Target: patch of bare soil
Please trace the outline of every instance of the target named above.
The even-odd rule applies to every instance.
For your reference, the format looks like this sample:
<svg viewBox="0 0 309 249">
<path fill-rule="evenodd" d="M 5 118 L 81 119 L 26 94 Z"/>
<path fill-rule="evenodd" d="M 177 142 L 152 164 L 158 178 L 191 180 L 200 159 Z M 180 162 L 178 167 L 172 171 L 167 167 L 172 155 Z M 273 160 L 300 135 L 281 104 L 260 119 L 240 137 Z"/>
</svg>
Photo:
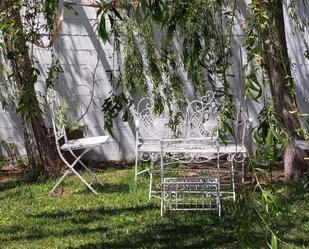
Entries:
<svg viewBox="0 0 309 249">
<path fill-rule="evenodd" d="M 91 165 L 91 169 L 94 171 L 98 171 L 99 172 L 104 170 L 108 168 L 119 169 L 119 170 L 124 169 L 130 169 L 132 166 L 133 162 L 129 162 L 124 160 L 120 160 L 116 161 L 117 160 L 112 160 L 112 161 L 97 163 Z"/>
<path fill-rule="evenodd" d="M 0 183 L 4 183 L 15 182 L 21 180 L 26 180 L 29 172 L 25 165 L 19 165 L 8 163 L 6 164 L 0 168 Z"/>
<path fill-rule="evenodd" d="M 59 189 L 61 190 L 56 190 L 50 195 L 53 197 L 63 197 L 71 195 L 71 192 L 67 190 L 66 190 L 63 188 Z"/>
</svg>

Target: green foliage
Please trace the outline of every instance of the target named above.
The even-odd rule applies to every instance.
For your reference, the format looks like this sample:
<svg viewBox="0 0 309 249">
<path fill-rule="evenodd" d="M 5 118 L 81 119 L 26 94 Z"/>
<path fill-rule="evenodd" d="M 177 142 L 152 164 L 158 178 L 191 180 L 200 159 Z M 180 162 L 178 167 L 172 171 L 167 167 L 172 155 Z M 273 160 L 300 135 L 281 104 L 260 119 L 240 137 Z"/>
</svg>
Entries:
<svg viewBox="0 0 309 249">
<path fill-rule="evenodd" d="M 5 72 L 5 68 L 3 64 L 0 64 L 0 107 L 4 110 L 6 109 L 8 104 L 8 100 L 9 90 L 7 84 L 5 84 L 5 79 L 6 75 Z M 1 49 L 0 52 L 1 54 Z"/>
<path fill-rule="evenodd" d="M 15 143 L 6 141 L 7 140 L 0 139 L 0 148 L 4 149 L 10 161 L 16 161 L 20 158 L 20 154 L 17 145 Z M 1 161 L 0 163 L 1 165 Z"/>
<path fill-rule="evenodd" d="M 106 128 L 110 135 L 114 137 L 113 130 L 113 119 L 118 116 L 119 112 L 124 111 L 123 114 L 122 118 L 123 122 L 127 122 L 129 118 L 129 114 L 130 114 L 129 108 L 132 104 L 132 99 L 123 93 L 119 95 L 113 94 L 107 98 L 102 106 L 102 110 L 104 114 L 104 127 Z"/>
<path fill-rule="evenodd" d="M 152 93 L 154 97 L 154 109 L 156 113 L 162 113 L 164 108 L 163 100 L 160 92 L 158 89 L 162 88 L 164 84 L 164 80 L 162 76 L 163 64 L 160 59 L 156 44 L 156 39 L 154 33 L 154 25 L 151 21 L 144 23 L 139 24 L 140 37 L 142 38 L 142 43 L 145 49 L 145 56 L 148 63 L 146 71 L 147 75 L 149 75 L 153 84 L 153 89 Z"/>
<path fill-rule="evenodd" d="M 54 88 L 58 81 L 60 75 L 64 72 L 60 64 L 59 60 L 55 60 L 53 59 L 51 66 L 49 69 L 47 73 L 47 77 L 45 81 L 46 89 L 53 88 Z"/>
<path fill-rule="evenodd" d="M 143 60 L 139 44 L 138 43 L 137 38 L 134 33 L 136 33 L 135 26 L 134 28 L 133 22 L 128 21 L 127 25 L 126 34 L 126 39 L 124 48 L 125 48 L 124 71 L 124 80 L 126 88 L 130 94 L 139 93 L 146 94 L 148 90 L 146 79 L 144 73 L 144 67 Z"/>
<path fill-rule="evenodd" d="M 30 72 L 29 82 L 23 82 L 23 84 L 19 90 L 19 95 L 17 107 L 16 111 L 21 114 L 21 116 L 25 119 L 29 119 L 31 116 L 36 115 L 41 111 L 38 107 L 37 99 L 35 90 L 34 86 L 37 81 L 37 79 L 39 72 L 36 68 L 32 68 L 32 72 Z"/>
<path fill-rule="evenodd" d="M 219 74 L 224 82 L 225 94 L 228 95 L 229 89 L 227 75 L 227 71 L 229 67 L 228 59 L 231 55 L 231 31 L 234 24 L 234 16 L 236 9 L 236 2 L 230 3 L 224 2 L 210 1 L 206 4 L 202 0 L 169 2 L 163 1 L 152 1 L 142 0 L 135 9 L 132 5 L 114 1 L 107 5 L 103 5 L 97 14 L 101 14 L 98 32 L 103 41 L 107 41 L 112 33 L 113 39 L 123 43 L 124 61 L 121 79 L 113 82 L 113 92 L 123 91 L 132 95 L 138 94 L 143 95 L 148 95 L 150 90 L 146 82 L 146 78 L 151 80 L 152 86 L 151 92 L 154 99 L 155 112 L 162 113 L 165 105 L 171 117 L 170 127 L 176 127 L 172 120 L 179 122 L 181 114 L 180 110 L 184 108 L 186 101 L 185 86 L 179 74 L 179 70 L 185 69 L 189 80 L 192 84 L 197 95 L 202 95 L 207 91 L 207 80 L 215 91 L 216 87 L 216 79 Z M 119 4 L 126 9 L 117 14 L 110 15 L 111 7 Z M 116 20 L 120 20 L 126 30 L 119 32 L 115 26 Z M 107 15 L 112 27 L 110 33 L 106 27 L 106 19 Z M 223 25 L 228 27 L 228 32 L 224 31 Z M 115 116 L 105 114 L 105 118 Z M 113 123 L 110 119 L 107 124 Z M 118 53 L 121 50 L 117 48 Z M 179 45 L 182 49 L 177 48 Z"/>
<path fill-rule="evenodd" d="M 260 98 L 262 97 L 263 93 L 263 89 L 257 77 L 257 73 L 258 69 L 253 67 L 245 78 L 245 85 L 246 95 L 256 102 L 260 102 Z"/>
<path fill-rule="evenodd" d="M 257 147 L 256 155 L 257 161 L 258 161 L 268 164 L 272 161 L 280 160 L 284 150 L 285 146 L 288 141 L 289 137 L 287 132 L 286 132 L 284 124 L 281 117 L 275 112 L 272 108 L 265 106 L 259 114 L 259 127 L 253 131 L 253 135 L 254 143 Z"/>
<path fill-rule="evenodd" d="M 115 6 L 117 5 L 117 1 L 106 3 L 102 1 L 101 5 L 101 9 L 100 7 L 97 12 L 97 16 L 100 16 L 100 20 L 98 24 L 98 33 L 103 42 L 109 41 L 109 33 L 107 29 L 106 21 L 106 17 L 108 17 L 111 27 L 111 31 L 114 31 L 114 26 L 118 18 L 121 22 L 123 18 Z"/>
<path fill-rule="evenodd" d="M 48 31 L 52 31 L 54 28 L 56 20 L 57 13 L 56 12 L 59 4 L 59 0 L 46 0 L 44 1 L 43 12 L 46 22 L 46 28 Z"/>
<path fill-rule="evenodd" d="M 220 107 L 219 117 L 219 121 L 218 134 L 221 142 L 225 143 L 226 144 L 227 143 L 227 139 L 228 137 L 232 137 L 235 142 L 237 142 L 235 135 L 235 129 L 234 131 L 235 125 L 235 120 L 237 115 L 236 111 L 237 111 L 233 102 L 233 96 L 229 95 L 227 99 L 224 102 L 221 108 Z"/>
<path fill-rule="evenodd" d="M 296 26 L 299 31 L 304 32 L 306 27 L 309 23 L 309 19 L 307 15 L 306 17 L 306 14 L 301 15 L 302 11 L 300 11 L 300 8 L 306 6 L 309 2 L 308 0 L 303 0 L 299 1 L 291 0 L 288 5 L 288 13 L 290 17 L 294 22 Z M 303 12 L 306 13 L 306 12 L 307 11 Z"/>
<path fill-rule="evenodd" d="M 106 30 L 106 24 L 104 12 L 101 16 L 100 21 L 98 25 L 98 32 L 101 38 L 104 42 L 108 41 L 108 32 Z"/>
<path fill-rule="evenodd" d="M 4 48 L 5 58 L 9 62 L 5 67 L 1 64 L 1 69 L 3 69 L 4 79 L 0 84 L 0 95 L 1 101 L 4 105 L 12 103 L 16 111 L 25 119 L 35 115 L 39 115 L 41 114 L 34 86 L 37 82 L 38 76 L 40 74 L 39 70 L 35 68 L 33 56 L 30 52 L 34 51 L 28 47 L 22 48 L 26 51 L 12 51 L 15 49 L 19 49 L 18 45 L 23 42 L 38 43 L 41 37 L 41 32 L 46 30 L 51 32 L 54 27 L 56 16 L 56 11 L 58 4 L 58 0 L 46 1 L 39 1 L 26 0 L 17 2 L 8 9 L 0 13 L 0 35 L 11 42 L 10 43 L 16 45 Z M 51 87 L 62 72 L 63 72 L 57 61 L 53 61 L 52 65 L 49 69 L 46 81 L 46 86 Z M 14 19 L 13 10 L 23 8 L 21 25 Z M 11 72 L 11 66 L 18 60 L 21 64 L 20 72 Z M 46 25 L 40 25 L 40 15 L 43 14 L 46 20 Z M 29 53 L 29 58 L 23 58 L 24 54 L 22 53 Z M 29 62 L 31 63 L 29 68 Z"/>
</svg>

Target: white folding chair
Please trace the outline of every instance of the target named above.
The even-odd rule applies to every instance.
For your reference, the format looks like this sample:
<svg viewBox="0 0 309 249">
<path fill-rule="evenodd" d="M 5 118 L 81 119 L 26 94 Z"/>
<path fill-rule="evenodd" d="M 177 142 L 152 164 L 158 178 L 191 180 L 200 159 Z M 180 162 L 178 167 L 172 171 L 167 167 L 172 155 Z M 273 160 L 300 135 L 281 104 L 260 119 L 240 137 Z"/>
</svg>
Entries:
<svg viewBox="0 0 309 249">
<path fill-rule="evenodd" d="M 69 173 L 71 171 L 96 195 L 98 194 L 93 188 L 74 168 L 78 163 L 91 175 L 96 182 L 103 186 L 102 181 L 80 160 L 84 155 L 96 146 L 101 145 L 107 142 L 109 136 L 102 136 L 90 137 L 72 140 L 68 140 L 68 138 L 65 129 L 65 125 L 63 112 L 61 110 L 60 100 L 56 91 L 50 88 L 47 93 L 47 101 L 49 105 L 51 112 L 52 123 L 54 132 L 57 150 L 60 157 L 65 164 L 68 168 L 54 186 L 50 192 L 51 195 L 63 180 Z M 68 151 L 76 159 L 71 163 L 68 162 L 63 153 L 63 151 Z M 83 150 L 83 152 L 79 155 L 73 152 L 76 150 Z M 60 141 L 63 138 L 64 142 L 61 146 Z"/>
</svg>

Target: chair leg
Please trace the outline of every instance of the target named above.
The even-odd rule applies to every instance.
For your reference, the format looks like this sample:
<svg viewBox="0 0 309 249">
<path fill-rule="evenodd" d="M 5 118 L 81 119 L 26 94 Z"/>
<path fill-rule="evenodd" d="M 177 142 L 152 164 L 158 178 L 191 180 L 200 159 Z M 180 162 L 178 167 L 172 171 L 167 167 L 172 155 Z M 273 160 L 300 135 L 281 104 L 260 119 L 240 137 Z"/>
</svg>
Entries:
<svg viewBox="0 0 309 249">
<path fill-rule="evenodd" d="M 78 161 L 87 172 L 94 178 L 96 182 L 100 184 L 102 186 L 104 186 L 103 182 L 98 178 L 96 174 L 89 169 L 82 161 L 80 158 Z M 77 158 L 77 157 L 75 153 L 71 150 L 69 150 L 72 155 L 76 160 Z"/>
<path fill-rule="evenodd" d="M 219 146 L 217 149 L 217 201 L 218 215 L 220 219 L 221 217 L 221 190 L 220 181 L 221 183 L 220 176 L 220 155 Z"/>
<path fill-rule="evenodd" d="M 78 178 L 79 177 L 82 182 L 96 195 L 98 195 L 98 194 L 86 180 L 73 168 L 70 169 L 75 173 L 75 174 Z"/>
<path fill-rule="evenodd" d="M 161 197 L 161 216 L 162 218 L 165 206 L 164 202 L 165 200 L 164 185 L 163 187 L 164 181 L 164 168 L 163 151 L 163 147 L 161 142 L 161 146 L 160 161 L 160 181 Z"/>
<path fill-rule="evenodd" d="M 59 185 L 62 181 L 67 175 L 70 171 L 69 168 L 68 171 L 67 169 L 61 178 L 60 178 L 49 193 L 51 195 Z"/>
<path fill-rule="evenodd" d="M 98 194 L 84 178 L 74 169 L 74 167 L 77 163 L 85 154 L 91 150 L 92 149 L 87 149 L 79 156 L 78 156 L 72 164 L 69 164 L 67 160 L 66 160 L 62 154 L 62 153 L 59 152 L 59 154 L 64 163 L 66 164 L 69 169 L 66 170 L 64 174 L 58 181 L 51 191 L 50 193 L 54 192 L 55 190 L 61 182 L 69 172 L 71 170 L 90 190 L 96 195 Z"/>
</svg>

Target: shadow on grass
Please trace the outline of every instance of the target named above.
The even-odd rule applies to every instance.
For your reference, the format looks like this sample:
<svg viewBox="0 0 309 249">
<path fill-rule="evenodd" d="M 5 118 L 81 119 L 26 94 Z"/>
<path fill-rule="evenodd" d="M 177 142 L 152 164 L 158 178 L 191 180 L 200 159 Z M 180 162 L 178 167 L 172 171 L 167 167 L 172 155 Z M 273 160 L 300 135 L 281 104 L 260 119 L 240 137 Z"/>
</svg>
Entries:
<svg viewBox="0 0 309 249">
<path fill-rule="evenodd" d="M 92 221 L 96 220 L 99 217 L 103 218 L 105 216 L 113 216 L 127 213 L 136 214 L 142 213 L 147 211 L 156 210 L 158 206 L 152 205 L 144 205 L 142 206 L 136 206 L 120 208 L 105 208 L 103 207 L 95 209 L 85 209 L 70 211 L 65 211 L 47 212 L 43 212 L 36 214 L 31 214 L 27 217 L 32 218 L 57 219 L 63 220 L 66 219 L 71 219 L 75 220 L 77 217 L 82 216 L 87 216 Z"/>
<path fill-rule="evenodd" d="M 128 216 L 138 215 L 148 211 L 155 210 L 155 206 L 148 205 L 146 206 L 142 206 L 123 208 L 107 208 L 87 209 L 72 211 L 43 212 L 35 215 L 30 214 L 27 218 L 28 220 L 33 221 L 29 227 L 18 225 L 11 226 L 4 228 L 0 228 L 0 235 L 7 235 L 3 238 L 0 237 L 2 242 L 8 242 L 24 240 L 39 240 L 50 237 L 57 237 L 62 238 L 68 236 L 74 236 L 85 235 L 94 233 L 98 233 L 102 234 L 108 231 L 107 227 L 101 225 L 94 227 L 86 224 L 106 219 L 108 217 L 126 214 Z M 62 224 L 74 224 L 74 228 L 57 230 L 57 226 Z M 42 224 L 48 225 L 48 229 L 42 227 Z M 41 224 L 37 225 L 34 224 Z"/>
<path fill-rule="evenodd" d="M 107 228 L 103 226 L 99 226 L 94 228 L 89 227 L 76 227 L 73 229 L 67 229 L 56 231 L 58 230 L 46 230 L 36 227 L 31 227 L 31 229 L 27 229 L 23 227 L 19 226 L 12 226 L 2 231 L 0 230 L 1 232 L 5 234 L 9 234 L 9 236 L 5 236 L 7 237 L 1 239 L 2 243 L 7 242 L 25 240 L 33 241 L 34 240 L 40 240 L 46 238 L 52 237 L 56 237 L 60 238 L 68 236 L 76 236 L 85 235 L 93 233 L 105 233 L 107 232 Z M 20 235 L 15 235 L 18 234 L 21 233 Z"/>
<path fill-rule="evenodd" d="M 102 240 L 96 243 L 86 243 L 86 244 L 74 247 L 69 246 L 67 249 L 87 249 L 110 248 L 237 248 L 237 239 L 234 232 L 235 227 L 232 222 L 230 216 L 220 221 L 217 216 L 218 215 L 207 212 L 196 213 L 192 212 L 178 213 L 167 213 L 163 219 L 159 218 L 157 224 L 149 224 L 143 229 L 134 229 L 128 233 L 119 233 L 116 240 Z M 261 248 L 259 245 L 255 248 Z"/>
<path fill-rule="evenodd" d="M 18 181 L 10 182 L 0 183 L 0 191 L 7 191 L 21 186 L 27 184 L 31 184 L 31 181 L 25 180 L 16 180 Z"/>
<path fill-rule="evenodd" d="M 11 197 L 15 197 L 22 196 L 22 190 L 19 188 L 26 185 L 32 184 L 33 182 L 25 180 L 18 180 L 13 182 L 0 183 L 0 201 L 4 200 Z"/>
<path fill-rule="evenodd" d="M 103 186 L 97 183 L 93 184 L 92 183 L 92 187 L 100 194 L 101 193 L 128 193 L 130 189 L 130 186 L 127 184 L 122 182 L 116 184 L 112 183 L 103 182 Z M 77 194 L 82 194 L 89 193 L 90 191 L 89 189 L 85 187 L 84 189 L 77 192 Z"/>
</svg>

